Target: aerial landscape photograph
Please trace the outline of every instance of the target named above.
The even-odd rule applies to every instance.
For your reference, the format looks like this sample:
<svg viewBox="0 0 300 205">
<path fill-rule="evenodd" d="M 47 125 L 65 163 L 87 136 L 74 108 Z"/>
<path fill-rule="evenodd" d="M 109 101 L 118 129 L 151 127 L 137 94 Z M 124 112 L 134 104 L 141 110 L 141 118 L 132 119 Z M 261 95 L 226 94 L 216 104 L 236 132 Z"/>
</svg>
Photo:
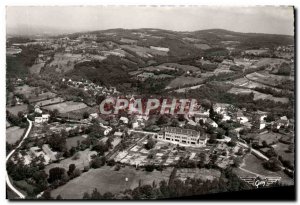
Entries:
<svg viewBox="0 0 300 205">
<path fill-rule="evenodd" d="M 162 6 L 6 6 L 6 77 L 5 106 L 6 124 L 6 151 L 5 172 L 6 200 L 139 200 L 218 199 L 218 193 L 235 201 L 245 195 L 250 198 L 267 197 L 264 191 L 268 191 L 275 198 L 293 199 L 293 191 L 295 187 L 295 49 L 294 6 L 260 6 L 244 7 L 192 6 L 184 7 Z M 289 190 L 288 194 L 274 194 L 283 188 Z"/>
</svg>

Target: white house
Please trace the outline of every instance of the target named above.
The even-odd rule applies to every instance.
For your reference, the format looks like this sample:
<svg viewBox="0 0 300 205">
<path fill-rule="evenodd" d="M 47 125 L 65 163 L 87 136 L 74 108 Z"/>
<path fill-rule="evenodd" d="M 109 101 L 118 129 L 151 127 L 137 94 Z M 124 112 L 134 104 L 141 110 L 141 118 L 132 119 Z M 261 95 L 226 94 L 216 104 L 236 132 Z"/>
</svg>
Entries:
<svg viewBox="0 0 300 205">
<path fill-rule="evenodd" d="M 49 120 L 50 115 L 48 114 L 44 114 L 40 117 L 35 117 L 35 123 L 39 123 L 37 124 L 42 123 L 50 121 Z"/>
<path fill-rule="evenodd" d="M 98 118 L 98 113 L 91 113 L 89 116 L 89 118 L 90 120 Z"/>
<path fill-rule="evenodd" d="M 37 104 L 34 108 L 34 112 L 40 114 L 42 114 L 43 111 L 42 111 L 38 105 Z"/>
<path fill-rule="evenodd" d="M 129 120 L 128 118 L 124 117 L 120 117 L 120 122 L 121 120 L 124 124 L 128 124 Z"/>
<path fill-rule="evenodd" d="M 196 130 L 177 128 L 179 127 L 166 127 L 162 130 L 156 135 L 153 137 L 159 140 L 167 141 L 175 144 L 179 144 L 185 146 L 205 146 L 207 141 L 207 139 L 206 135 L 200 134 L 200 132 L 194 131 Z"/>
</svg>

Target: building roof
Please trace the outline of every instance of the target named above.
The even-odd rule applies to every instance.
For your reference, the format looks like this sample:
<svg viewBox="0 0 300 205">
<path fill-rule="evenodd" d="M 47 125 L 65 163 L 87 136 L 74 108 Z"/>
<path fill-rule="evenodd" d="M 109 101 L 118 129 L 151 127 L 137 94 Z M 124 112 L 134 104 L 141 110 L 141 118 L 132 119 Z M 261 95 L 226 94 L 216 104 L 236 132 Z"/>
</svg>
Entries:
<svg viewBox="0 0 300 205">
<path fill-rule="evenodd" d="M 189 136 L 197 137 L 201 134 L 200 133 L 194 130 L 188 129 L 184 129 L 176 127 L 165 127 L 164 131 L 167 132 L 169 132 L 179 134 L 183 134 Z"/>
</svg>

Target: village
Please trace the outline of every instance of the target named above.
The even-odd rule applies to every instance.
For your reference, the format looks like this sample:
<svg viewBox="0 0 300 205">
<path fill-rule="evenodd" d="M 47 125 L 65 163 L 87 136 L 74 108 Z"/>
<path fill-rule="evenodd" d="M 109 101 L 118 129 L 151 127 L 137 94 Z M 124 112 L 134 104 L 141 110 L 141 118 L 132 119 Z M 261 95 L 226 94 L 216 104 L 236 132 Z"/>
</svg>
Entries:
<svg viewBox="0 0 300 205">
<path fill-rule="evenodd" d="M 185 37 L 181 39 L 194 49 L 195 43 L 202 51 L 211 53 L 183 61 L 177 56 L 171 56 L 173 46 L 158 46 L 155 42 L 161 39 L 168 39 L 168 34 L 161 34 L 154 30 L 147 30 L 143 32 L 132 32 L 119 35 L 103 31 L 98 35 L 90 33 L 38 39 L 23 43 L 9 43 L 8 54 L 9 58 L 17 58 L 23 51 L 36 46 L 39 52 L 29 68 L 29 74 L 17 76 L 13 75 L 7 79 L 6 112 L 7 154 L 13 153 L 7 160 L 7 169 L 13 184 L 20 190 L 23 197 L 43 197 L 43 193 L 50 190 L 54 198 L 64 192 L 64 197 L 81 199 L 83 186 L 90 183 L 99 189 L 109 186 L 114 194 L 129 189 L 133 189 L 143 184 L 159 183 L 174 175 L 182 181 L 189 180 L 189 175 L 212 182 L 220 178 L 227 169 L 239 177 L 263 177 L 270 176 L 279 178 L 281 183 L 289 185 L 293 184 L 294 167 L 294 115 L 291 109 L 294 100 L 293 91 L 294 76 L 293 49 L 291 45 L 279 46 L 275 48 L 245 49 L 236 57 L 234 53 L 238 42 L 226 41 L 220 43 L 224 48 L 216 47 L 212 48 L 207 44 L 199 44 L 196 39 Z M 128 108 L 109 107 L 110 113 L 101 113 L 101 107 L 107 99 L 123 100 L 127 98 L 131 104 L 139 100 L 156 99 L 169 101 L 183 99 L 197 99 L 197 111 L 178 113 L 167 106 L 164 112 L 154 109 L 147 112 L 141 112 Z M 33 173 L 41 173 L 42 183 L 35 179 Z M 60 172 L 58 179 L 52 178 L 52 172 Z M 107 181 L 107 178 L 121 181 L 120 183 Z M 94 187 L 90 186 L 86 192 L 92 192 Z M 75 183 L 75 178 L 83 183 Z"/>
</svg>

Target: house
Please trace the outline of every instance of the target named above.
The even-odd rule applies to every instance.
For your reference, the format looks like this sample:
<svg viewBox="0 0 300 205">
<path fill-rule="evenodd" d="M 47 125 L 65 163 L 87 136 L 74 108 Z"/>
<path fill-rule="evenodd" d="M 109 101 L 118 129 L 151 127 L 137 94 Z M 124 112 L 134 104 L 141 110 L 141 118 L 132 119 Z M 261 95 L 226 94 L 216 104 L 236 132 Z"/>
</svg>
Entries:
<svg viewBox="0 0 300 205">
<path fill-rule="evenodd" d="M 203 120 L 203 122 L 206 121 L 209 116 L 209 110 L 204 112 L 199 113 L 195 113 L 194 115 L 195 119 L 195 123 L 196 121 L 197 123 L 201 120 Z"/>
<path fill-rule="evenodd" d="M 280 119 L 276 121 L 276 128 L 279 129 L 282 127 L 288 127 L 289 125 L 289 121 L 287 117 L 285 116 L 281 117 L 280 118 Z"/>
<path fill-rule="evenodd" d="M 217 126 L 218 128 L 218 124 L 210 118 L 207 118 L 207 120 L 202 122 L 209 124 L 210 126 L 211 124 L 211 126 L 216 128 Z"/>
<path fill-rule="evenodd" d="M 260 130 L 265 128 L 266 126 L 265 116 L 266 117 L 268 116 L 266 115 L 262 115 L 260 118 Z"/>
<path fill-rule="evenodd" d="M 41 113 L 43 112 L 38 105 L 35 105 L 34 108 L 34 112 L 39 114 L 43 114 Z"/>
<path fill-rule="evenodd" d="M 50 115 L 48 114 L 44 114 L 40 117 L 35 117 L 35 121 L 34 122 L 38 124 L 41 123 L 48 122 L 49 120 Z"/>
<path fill-rule="evenodd" d="M 102 134 L 106 136 L 107 135 L 112 131 L 112 127 L 106 126 L 101 123 L 99 123 L 100 125 Z"/>
<path fill-rule="evenodd" d="M 241 123 L 242 124 L 244 124 L 248 122 L 250 120 L 248 118 L 244 116 L 243 112 L 240 110 L 236 113 L 237 117 L 237 121 Z"/>
<path fill-rule="evenodd" d="M 117 130 L 114 134 L 114 136 L 118 137 L 122 137 L 123 135 L 123 133 L 118 131 Z"/>
<path fill-rule="evenodd" d="M 89 116 L 89 118 L 90 120 L 98 118 L 98 113 L 91 113 Z"/>
<path fill-rule="evenodd" d="M 128 124 L 129 120 L 128 118 L 124 117 L 120 117 L 120 122 L 121 120 L 124 124 Z"/>
<path fill-rule="evenodd" d="M 203 134 L 201 136 L 200 132 L 194 131 L 196 130 L 177 128 L 179 127 L 166 127 L 160 131 L 157 135 L 154 135 L 154 138 L 161 140 L 167 141 L 175 144 L 179 144 L 185 146 L 205 146 L 207 141 L 207 136 Z"/>
</svg>

